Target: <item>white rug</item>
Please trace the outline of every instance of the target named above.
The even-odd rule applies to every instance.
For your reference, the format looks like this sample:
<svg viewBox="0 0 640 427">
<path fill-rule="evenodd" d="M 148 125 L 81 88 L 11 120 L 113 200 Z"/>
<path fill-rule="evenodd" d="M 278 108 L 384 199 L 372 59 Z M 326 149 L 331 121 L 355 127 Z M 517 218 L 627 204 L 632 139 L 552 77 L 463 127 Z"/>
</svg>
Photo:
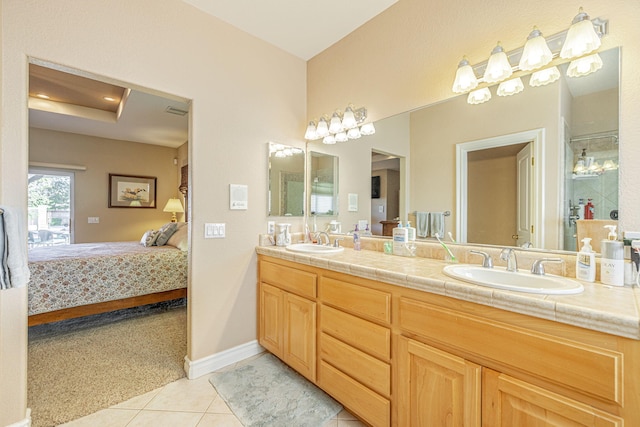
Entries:
<svg viewBox="0 0 640 427">
<path fill-rule="evenodd" d="M 238 365 L 232 369 L 214 373 L 209 381 L 245 427 L 289 426 L 304 427 L 320 427 L 336 416 L 342 408 L 340 404 L 274 356 L 267 354 Z"/>
</svg>

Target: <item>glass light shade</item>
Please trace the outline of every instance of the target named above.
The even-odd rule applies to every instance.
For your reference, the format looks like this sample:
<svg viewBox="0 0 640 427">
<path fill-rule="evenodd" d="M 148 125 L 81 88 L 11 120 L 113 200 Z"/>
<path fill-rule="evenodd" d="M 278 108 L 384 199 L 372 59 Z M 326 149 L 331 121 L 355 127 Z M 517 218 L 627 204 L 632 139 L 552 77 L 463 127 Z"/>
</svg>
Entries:
<svg viewBox="0 0 640 427">
<path fill-rule="evenodd" d="M 344 131 L 341 132 L 335 135 L 335 141 L 338 142 L 345 142 L 348 140 L 347 133 Z"/>
<path fill-rule="evenodd" d="M 571 61 L 568 67 L 567 72 L 567 76 L 572 77 L 582 77 L 597 71 L 602 68 L 603 64 L 602 60 L 599 54 L 595 54 L 591 55 Z"/>
<path fill-rule="evenodd" d="M 496 83 L 504 80 L 511 76 L 512 72 L 512 68 L 502 46 L 498 43 L 496 47 L 493 49 L 483 76 L 486 83 Z"/>
<path fill-rule="evenodd" d="M 593 24 L 586 13 L 581 8 L 577 16 L 573 19 L 572 24 L 567 33 L 566 38 L 560 53 L 561 58 L 569 59 L 579 57 L 594 51 L 600 47 L 601 41 L 594 28 Z"/>
<path fill-rule="evenodd" d="M 483 88 L 469 93 L 467 100 L 468 104 L 480 104 L 489 101 L 491 98 L 491 93 L 489 88 Z"/>
<path fill-rule="evenodd" d="M 519 62 L 519 68 L 524 71 L 530 71 L 545 66 L 553 59 L 553 55 L 540 31 L 535 27 L 529 35 Z"/>
<path fill-rule="evenodd" d="M 361 135 L 360 130 L 356 127 L 348 130 L 347 135 L 348 139 L 357 139 L 361 137 Z"/>
<path fill-rule="evenodd" d="M 360 128 L 360 132 L 361 134 L 366 136 L 375 134 L 375 128 L 373 123 L 365 123 L 367 124 L 363 124 Z"/>
<path fill-rule="evenodd" d="M 555 66 L 550 68 L 545 69 L 532 73 L 530 78 L 529 85 L 533 87 L 537 87 L 545 85 L 552 83 L 556 81 L 560 78 L 560 73 L 558 68 Z"/>
<path fill-rule="evenodd" d="M 336 142 L 336 140 L 334 136 L 333 135 L 329 135 L 324 137 L 322 142 L 325 144 L 329 145 L 337 143 Z"/>
<path fill-rule="evenodd" d="M 284 151 L 276 151 L 274 155 L 277 158 L 282 158 L 286 157 L 286 153 L 285 155 Z"/>
<path fill-rule="evenodd" d="M 342 121 L 342 125 L 344 129 L 350 129 L 356 126 L 357 126 L 357 122 L 355 118 L 355 116 L 351 107 L 347 107 L 345 110 Z"/>
<path fill-rule="evenodd" d="M 521 92 L 525 89 L 522 81 L 520 77 L 518 77 L 513 79 L 500 83 L 497 90 L 497 96 L 510 96 Z"/>
<path fill-rule="evenodd" d="M 343 130 L 343 126 L 340 118 L 337 113 L 333 113 L 333 115 L 330 121 L 329 130 L 330 133 L 335 134 L 340 132 Z"/>
<path fill-rule="evenodd" d="M 606 160 L 602 166 L 603 170 L 614 170 L 618 169 L 618 167 L 614 161 L 610 160 Z"/>
<path fill-rule="evenodd" d="M 308 126 L 306 130 L 304 138 L 307 140 L 314 140 L 318 138 L 316 130 L 315 122 L 311 121 Z"/>
<path fill-rule="evenodd" d="M 584 160 L 578 160 L 573 170 L 574 173 L 581 173 L 585 171 Z"/>
<path fill-rule="evenodd" d="M 477 87 L 478 81 L 473 70 L 466 57 L 459 63 L 452 89 L 453 93 L 465 93 Z"/>
<path fill-rule="evenodd" d="M 316 130 L 317 135 L 319 138 L 323 138 L 329 135 L 329 131 L 327 123 L 325 119 L 321 118 L 318 123 Z"/>
</svg>

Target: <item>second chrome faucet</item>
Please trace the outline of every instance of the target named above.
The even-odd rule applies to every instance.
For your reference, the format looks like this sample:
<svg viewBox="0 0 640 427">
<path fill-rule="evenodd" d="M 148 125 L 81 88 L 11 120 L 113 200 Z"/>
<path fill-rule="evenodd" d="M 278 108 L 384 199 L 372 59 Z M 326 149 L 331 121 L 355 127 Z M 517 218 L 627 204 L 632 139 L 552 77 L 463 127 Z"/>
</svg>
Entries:
<svg viewBox="0 0 640 427">
<path fill-rule="evenodd" d="M 517 272 L 518 270 L 517 260 L 515 250 L 512 248 L 504 248 L 501 252 L 500 259 L 507 262 L 506 270 L 512 272 Z"/>
</svg>

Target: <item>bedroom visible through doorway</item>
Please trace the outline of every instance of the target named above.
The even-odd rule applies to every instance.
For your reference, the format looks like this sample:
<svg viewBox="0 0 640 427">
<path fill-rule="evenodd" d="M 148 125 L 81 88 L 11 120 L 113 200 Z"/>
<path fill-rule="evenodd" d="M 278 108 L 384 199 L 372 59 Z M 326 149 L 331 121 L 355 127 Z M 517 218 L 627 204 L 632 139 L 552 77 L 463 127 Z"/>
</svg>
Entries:
<svg viewBox="0 0 640 427">
<path fill-rule="evenodd" d="M 69 171 L 30 168 L 28 178 L 28 242 L 30 248 L 42 246 L 67 245 L 73 242 L 73 193 L 74 173 Z"/>
</svg>

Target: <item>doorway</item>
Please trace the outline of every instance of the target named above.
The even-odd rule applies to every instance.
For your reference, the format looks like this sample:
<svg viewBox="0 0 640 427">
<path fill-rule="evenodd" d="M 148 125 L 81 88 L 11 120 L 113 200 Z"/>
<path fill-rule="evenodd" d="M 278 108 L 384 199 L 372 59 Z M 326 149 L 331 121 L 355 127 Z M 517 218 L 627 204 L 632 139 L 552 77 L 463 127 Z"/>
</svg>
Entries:
<svg viewBox="0 0 640 427">
<path fill-rule="evenodd" d="M 401 172 L 401 162 L 399 157 L 374 150 L 372 150 L 371 157 L 371 223 L 370 230 L 373 235 L 384 235 L 384 223 L 400 217 Z"/>
</svg>

